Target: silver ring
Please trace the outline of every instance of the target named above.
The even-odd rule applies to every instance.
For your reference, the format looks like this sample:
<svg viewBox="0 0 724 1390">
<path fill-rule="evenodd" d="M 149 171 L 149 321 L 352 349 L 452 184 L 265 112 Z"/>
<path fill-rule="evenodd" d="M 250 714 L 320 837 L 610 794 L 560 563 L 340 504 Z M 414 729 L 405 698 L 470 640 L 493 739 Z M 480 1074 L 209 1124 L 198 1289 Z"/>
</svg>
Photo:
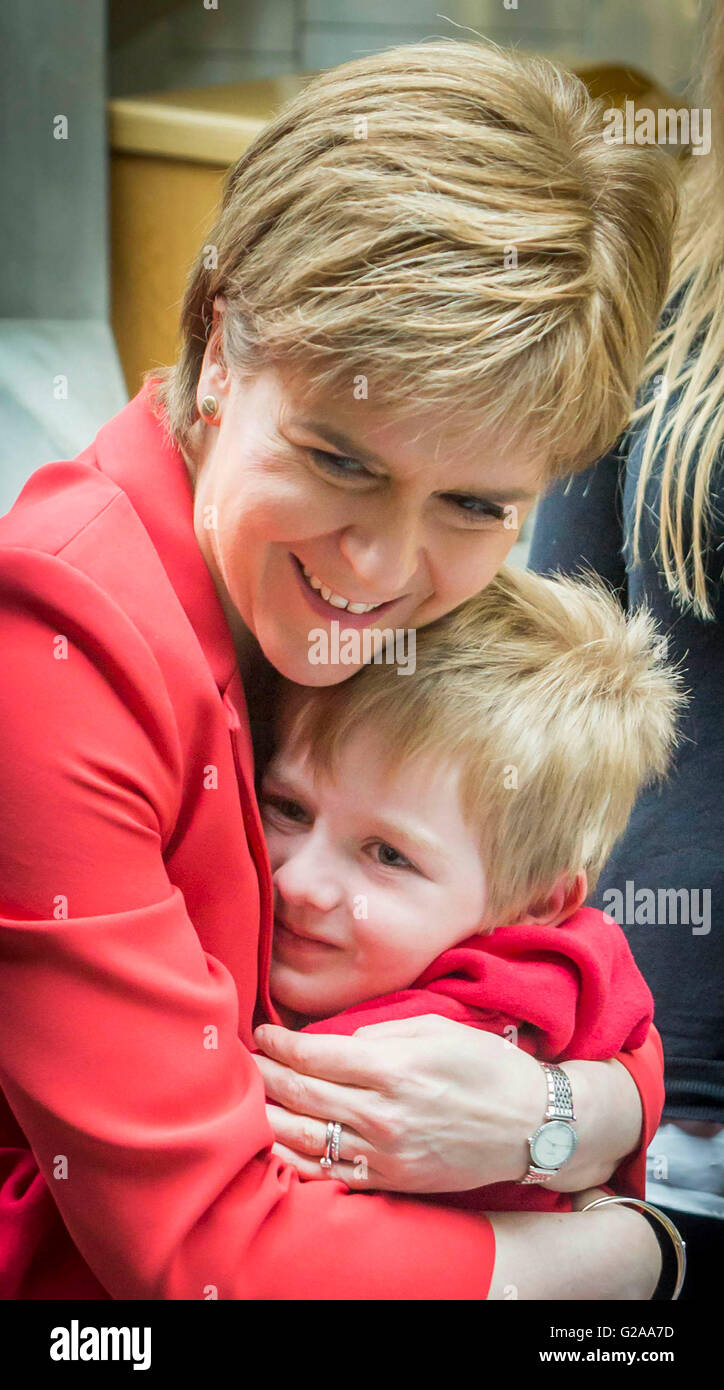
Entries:
<svg viewBox="0 0 724 1390">
<path fill-rule="evenodd" d="M 333 1163 L 339 1161 L 339 1149 L 341 1133 L 341 1126 L 338 1122 L 329 1121 L 326 1126 L 325 1143 L 325 1151 L 323 1156 L 319 1159 L 320 1164 L 324 1169 L 328 1169 L 332 1167 Z"/>
</svg>

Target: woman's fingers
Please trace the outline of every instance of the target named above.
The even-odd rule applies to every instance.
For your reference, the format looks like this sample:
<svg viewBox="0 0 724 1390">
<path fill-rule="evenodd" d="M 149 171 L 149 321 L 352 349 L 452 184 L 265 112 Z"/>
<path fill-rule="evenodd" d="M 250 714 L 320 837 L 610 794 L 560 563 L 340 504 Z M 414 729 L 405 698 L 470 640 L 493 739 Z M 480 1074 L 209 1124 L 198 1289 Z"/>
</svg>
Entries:
<svg viewBox="0 0 724 1390">
<path fill-rule="evenodd" d="M 337 1084 L 300 1073 L 269 1058 L 257 1055 L 253 1058 L 264 1080 L 267 1097 L 299 1116 L 312 1117 L 326 1121 L 336 1121 L 370 1137 L 374 1124 L 370 1111 L 372 1106 L 364 1090 Z"/>
<path fill-rule="evenodd" d="M 332 1178 L 344 1181 L 349 1188 L 359 1191 L 383 1190 L 386 1186 L 383 1177 L 370 1169 L 364 1159 L 348 1162 L 340 1160 L 332 1165 L 331 1169 L 323 1169 L 317 1160 L 305 1157 L 279 1143 L 274 1143 L 272 1152 L 295 1169 L 305 1181 L 328 1181 Z"/>
<path fill-rule="evenodd" d="M 327 1121 L 304 1115 L 297 1115 L 277 1105 L 268 1105 L 265 1111 L 275 1135 L 275 1139 L 298 1156 L 313 1158 L 318 1162 L 326 1149 Z M 352 1161 L 362 1158 L 369 1164 L 373 1159 L 374 1150 L 359 1134 L 346 1125 L 341 1125 L 339 1144 L 340 1159 Z"/>
<path fill-rule="evenodd" d="M 353 1035 L 356 1039 L 372 1039 L 391 1036 L 400 1037 L 416 1037 L 437 1035 L 458 1028 L 461 1024 L 441 1014 L 429 1013 L 398 1019 L 391 1019 L 360 1026 Z"/>
<path fill-rule="evenodd" d="M 385 1083 L 385 1069 L 380 1049 L 370 1047 L 364 1037 L 354 1037 L 326 1034 L 306 1034 L 292 1031 L 273 1024 L 264 1024 L 254 1031 L 254 1042 L 263 1054 L 298 1072 L 350 1086 L 383 1090 Z"/>
</svg>

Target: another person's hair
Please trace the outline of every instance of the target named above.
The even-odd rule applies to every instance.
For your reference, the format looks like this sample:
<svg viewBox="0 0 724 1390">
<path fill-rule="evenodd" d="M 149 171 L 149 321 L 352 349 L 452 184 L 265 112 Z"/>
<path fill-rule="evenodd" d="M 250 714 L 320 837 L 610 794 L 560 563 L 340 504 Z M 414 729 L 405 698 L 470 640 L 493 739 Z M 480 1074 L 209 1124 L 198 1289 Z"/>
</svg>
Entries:
<svg viewBox="0 0 724 1390">
<path fill-rule="evenodd" d="M 280 682 L 278 730 L 286 749 L 309 756 L 314 776 L 334 775 L 340 752 L 359 729 L 375 734 L 393 782 L 396 768 L 409 759 L 430 757 L 461 770 L 461 808 L 477 836 L 489 884 L 486 927 L 516 920 L 566 872 L 570 883 L 586 868 L 590 892 L 627 822 L 640 788 L 665 776 L 677 740 L 676 717 L 685 700 L 680 672 L 667 663 L 664 643 L 650 614 L 643 607 L 628 616 L 600 578 L 548 578 L 505 566 L 480 594 L 417 632 L 415 673 L 401 676 L 392 664 L 368 664 L 346 682 L 319 689 Z"/>
<path fill-rule="evenodd" d="M 682 193 L 681 219 L 677 233 L 669 300 L 672 312 L 665 314 L 645 369 L 644 399 L 634 418 L 639 421 L 648 416 L 646 440 L 637 489 L 634 534 L 634 559 L 640 559 L 642 521 L 652 504 L 650 481 L 657 474 L 658 549 L 667 585 L 683 608 L 691 607 L 699 618 L 714 618 L 709 579 L 717 583 L 722 576 L 712 570 L 709 553 L 714 527 L 714 472 L 723 462 L 724 418 L 724 0 L 715 0 L 702 47 L 705 51 L 702 77 L 693 96 L 694 102 L 712 112 L 712 141 L 709 153 L 689 158 Z"/>
<path fill-rule="evenodd" d="M 183 446 L 197 417 L 196 391 L 217 293 L 226 299 L 223 350 L 231 368 L 243 374 L 281 363 L 302 368 L 313 389 L 352 392 L 356 377 L 366 376 L 369 401 L 413 413 L 433 407 L 467 429 L 500 427 L 508 435 L 534 437 L 549 460 L 549 477 L 583 468 L 611 445 L 626 423 L 667 285 L 676 194 L 670 159 L 658 149 L 633 149 L 603 141 L 602 102 L 594 102 L 582 81 L 544 60 L 482 43 L 445 39 L 397 47 L 321 72 L 278 113 L 227 174 L 219 216 L 190 274 L 182 308 L 180 357 L 175 365 L 145 374 L 162 378 L 157 401 L 170 433 Z"/>
</svg>

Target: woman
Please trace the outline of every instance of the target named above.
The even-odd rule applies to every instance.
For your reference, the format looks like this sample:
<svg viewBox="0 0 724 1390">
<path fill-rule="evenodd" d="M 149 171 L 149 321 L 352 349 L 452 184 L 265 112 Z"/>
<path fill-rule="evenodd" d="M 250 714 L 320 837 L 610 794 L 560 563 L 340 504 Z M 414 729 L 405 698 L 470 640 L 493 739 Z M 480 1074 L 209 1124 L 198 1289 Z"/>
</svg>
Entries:
<svg viewBox="0 0 724 1390">
<path fill-rule="evenodd" d="M 721 792 L 724 776 L 721 694 L 724 659 L 722 552 L 724 545 L 724 277 L 724 106 L 724 4 L 718 3 L 712 12 L 701 104 L 713 110 L 715 134 L 710 155 L 690 160 L 668 307 L 647 365 L 641 405 L 620 443 L 598 465 L 553 491 L 540 506 L 530 559 L 535 569 L 572 571 L 584 563 L 606 577 L 630 606 L 646 601 L 667 634 L 669 654 L 681 663 L 692 696 L 673 775 L 661 793 L 641 796 L 628 828 L 599 881 L 596 899 L 625 926 L 637 961 L 652 990 L 666 1058 L 666 1099 L 663 1121 L 649 1152 L 650 1198 L 671 1214 L 687 1242 L 690 1262 L 683 1298 L 713 1297 L 724 1237 L 724 1023 L 721 1000 L 724 965 Z M 654 894 L 656 911 L 646 911 L 645 893 Z"/>
<path fill-rule="evenodd" d="M 367 1187 L 435 1191 L 525 1177 L 531 1160 L 527 1138 L 542 1121 L 548 1095 L 539 1064 L 497 1038 L 433 1020 L 363 1038 L 297 1038 L 272 1025 L 264 1076 L 287 1110 L 283 1140 L 318 1157 L 330 1114 L 345 1127 L 333 1180 L 306 1184 L 274 1154 L 260 1075 L 249 1053 L 254 1023 L 278 1022 L 267 991 L 272 889 L 254 795 L 247 705 L 260 661 L 299 682 L 344 680 L 355 668 L 309 665 L 309 633 L 344 610 L 344 625 L 413 628 L 452 608 L 491 580 L 547 477 L 587 465 L 622 429 L 666 287 L 674 192 L 662 155 L 607 146 L 583 85 L 543 63 L 452 41 L 389 51 L 321 75 L 278 117 L 230 172 L 219 220 L 193 271 L 183 307 L 181 360 L 160 384 L 151 380 L 76 459 L 38 470 L 3 523 L 1 630 L 8 671 L 0 713 L 6 740 L 0 795 L 7 814 L 0 880 L 0 1079 L 3 1089 L 5 1297 L 157 1298 L 504 1298 L 513 1284 L 522 1298 L 650 1297 L 660 1257 L 646 1220 L 627 1207 L 570 1213 L 556 1223 L 525 1213 L 483 1218 L 387 1195 L 349 1192 L 357 1135 L 379 1155 Z M 653 1029 L 642 1049 L 609 1062 L 567 1064 L 578 1120 L 579 1147 L 552 1182 L 575 1193 L 604 1181 L 635 1190 L 661 1105 L 661 1047 Z"/>
</svg>

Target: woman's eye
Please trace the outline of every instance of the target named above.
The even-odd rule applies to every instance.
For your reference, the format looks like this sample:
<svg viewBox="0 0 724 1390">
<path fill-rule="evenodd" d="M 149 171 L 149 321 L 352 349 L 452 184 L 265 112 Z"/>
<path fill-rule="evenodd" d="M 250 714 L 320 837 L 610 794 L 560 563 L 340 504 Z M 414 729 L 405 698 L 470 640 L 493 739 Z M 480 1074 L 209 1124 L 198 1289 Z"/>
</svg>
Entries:
<svg viewBox="0 0 724 1390">
<path fill-rule="evenodd" d="M 410 861 L 393 847 L 385 842 L 378 842 L 373 848 L 377 861 L 387 867 L 409 868 L 413 867 Z"/>
<path fill-rule="evenodd" d="M 445 494 L 445 498 L 456 510 L 459 516 L 467 523 L 473 523 L 483 521 L 502 521 L 505 516 L 504 508 L 480 498 L 464 494 Z"/>
<path fill-rule="evenodd" d="M 370 478 L 374 476 L 360 461 L 344 456 L 336 455 L 329 452 L 310 447 L 308 451 L 315 463 L 327 472 L 340 478 L 361 479 Z"/>
</svg>

